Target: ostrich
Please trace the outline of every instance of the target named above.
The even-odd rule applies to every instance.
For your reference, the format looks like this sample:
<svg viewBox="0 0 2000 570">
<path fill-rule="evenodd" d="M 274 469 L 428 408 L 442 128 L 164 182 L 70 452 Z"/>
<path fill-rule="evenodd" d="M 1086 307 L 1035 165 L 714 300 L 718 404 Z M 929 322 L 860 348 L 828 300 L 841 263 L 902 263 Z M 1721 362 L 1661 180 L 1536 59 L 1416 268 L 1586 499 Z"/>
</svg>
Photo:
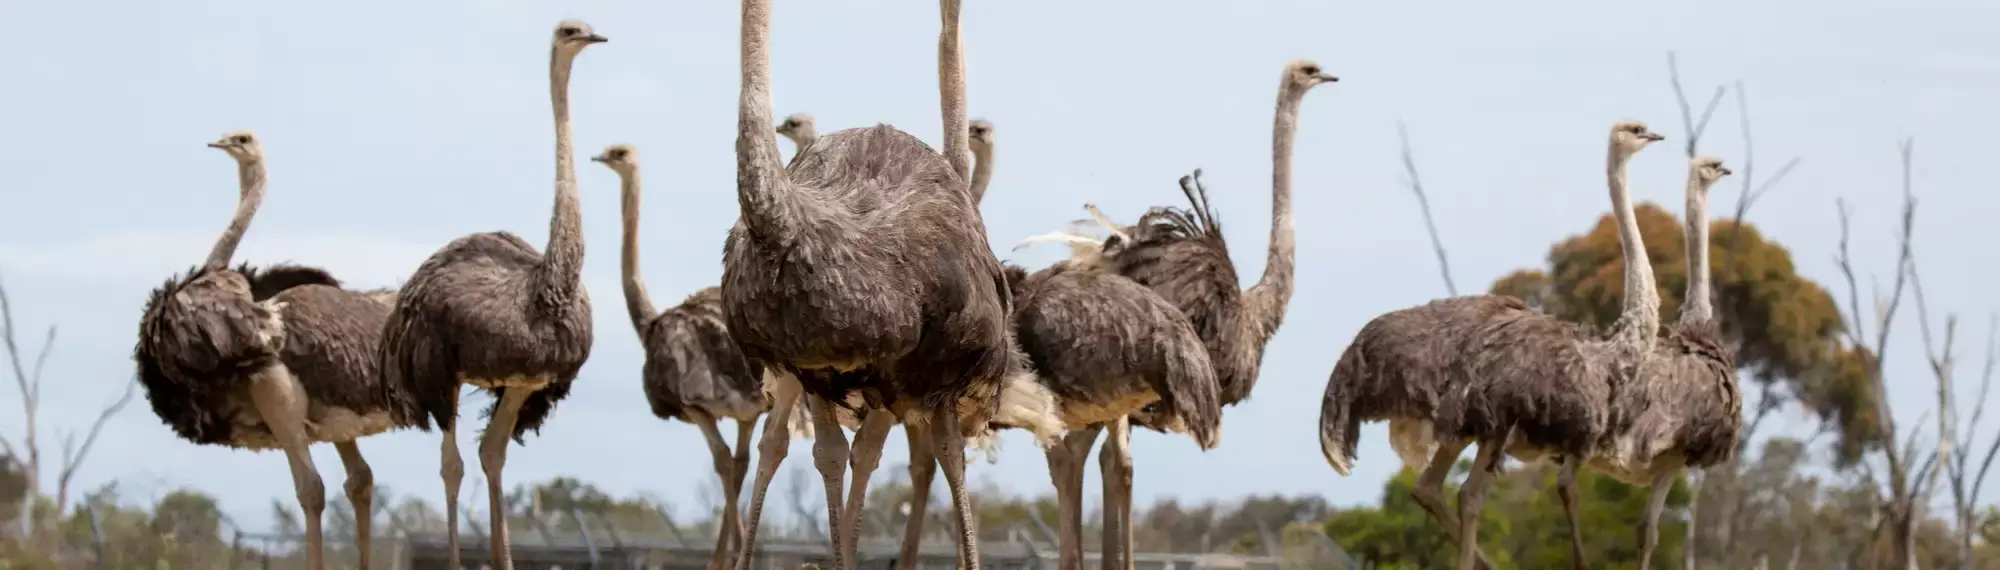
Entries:
<svg viewBox="0 0 2000 570">
<path fill-rule="evenodd" d="M 1632 389 L 1620 390 L 1611 403 L 1616 421 L 1588 465 L 1629 484 L 1652 486 L 1639 534 L 1641 568 L 1648 568 L 1657 542 L 1657 521 L 1673 482 L 1688 468 L 1702 468 L 1729 460 L 1737 448 L 1741 417 L 1741 401 L 1736 380 L 1734 354 L 1721 336 L 1711 302 L 1707 198 L 1710 185 L 1731 173 L 1718 158 L 1700 156 L 1691 160 L 1686 195 L 1687 285 L 1680 317 L 1655 344 L 1652 356 L 1641 368 Z M 1566 509 L 1573 511 L 1573 476 L 1559 479 Z M 1583 566 L 1581 536 L 1572 520 L 1573 556 Z"/>
<path fill-rule="evenodd" d="M 507 442 L 539 428 L 586 361 L 592 342 L 590 302 L 580 280 L 584 250 L 570 131 L 567 87 L 573 61 L 587 46 L 607 41 L 582 21 L 565 19 L 553 30 L 550 73 L 556 140 L 556 196 L 545 255 L 509 231 L 481 233 L 455 239 L 428 258 L 404 285 L 383 332 L 379 358 L 384 387 L 395 401 L 394 416 L 399 425 L 429 430 L 433 419 L 442 431 L 442 477 L 445 486 L 450 566 L 458 567 L 457 493 L 463 474 L 455 426 L 461 384 L 469 384 L 495 394 L 479 453 L 491 503 L 490 542 L 498 570 L 512 567 L 502 478 Z"/>
<path fill-rule="evenodd" d="M 1007 325 L 1012 302 L 972 201 L 953 195 L 966 187 L 970 166 L 958 0 L 940 0 L 939 82 L 946 139 L 942 156 L 914 137 L 887 125 L 843 130 L 818 138 L 786 167 L 779 166 L 770 110 L 769 0 L 742 1 L 742 89 L 737 145 L 740 218 L 726 240 L 721 292 L 727 329 L 746 353 L 790 374 L 774 375 L 772 414 L 779 422 L 767 422 L 738 568 L 748 569 L 765 490 L 786 452 L 782 428 L 802 396 L 815 423 L 815 463 L 824 478 L 834 565 L 850 569 L 846 544 L 859 512 L 841 507 L 840 489 L 850 452 L 834 408 L 866 408 L 852 451 L 857 499 L 891 425 L 922 426 L 949 486 L 959 521 L 958 552 L 966 567 L 979 569 L 975 524 L 964 482 L 966 435 L 984 433 L 997 420 L 1012 426 L 1056 423 L 1048 401 L 1009 401 L 1018 391 L 1001 389 L 1004 383 L 1029 381 Z M 1039 418 L 1008 419 L 1015 411 Z"/>
<path fill-rule="evenodd" d="M 1273 129 L 1272 227 L 1266 266 L 1257 284 L 1242 292 L 1220 226 L 1207 207 L 1205 190 L 1187 190 L 1193 211 L 1156 207 L 1132 227 L 1114 225 L 1091 207 L 1092 213 L 1115 237 L 1104 243 L 1102 257 L 1107 269 L 1143 284 L 1180 309 L 1196 329 L 1214 365 L 1224 407 L 1247 400 L 1256 381 L 1264 348 L 1281 324 L 1292 292 L 1295 245 L 1291 209 L 1291 162 L 1299 109 L 1307 92 L 1318 85 L 1339 81 L 1310 60 L 1293 60 L 1284 66 L 1277 100 Z M 1126 487 L 1120 496 L 1129 495 L 1131 457 L 1100 452 L 1100 466 L 1106 478 Z M 1105 525 L 1106 537 L 1116 534 L 1123 537 L 1106 541 L 1105 557 L 1129 553 L 1131 538 L 1128 520 Z M 1163 428 L 1155 414 L 1143 412 L 1132 417 L 1133 423 L 1158 431 Z M 1067 238 L 1056 238 L 1072 242 L 1072 251 L 1083 246 Z"/>
<path fill-rule="evenodd" d="M 1062 444 L 1045 449 L 1059 502 L 1060 568 L 1077 570 L 1082 564 L 1082 512 L 1084 461 L 1099 432 L 1108 426 L 1111 433 L 1105 452 L 1129 455 L 1129 417 L 1149 405 L 1169 431 L 1190 433 L 1204 451 L 1220 442 L 1220 405 L 1214 369 L 1197 333 L 1179 310 L 1149 289 L 1119 275 L 1104 273 L 1069 260 L 1030 275 L 1010 265 L 1009 271 L 1015 295 L 1014 330 L 1036 373 L 1036 386 L 1054 396 L 1062 425 L 1080 427 L 1064 436 Z M 1128 490 L 1105 479 L 1105 518 L 1112 519 L 1114 509 L 1130 509 Z"/>
<path fill-rule="evenodd" d="M 376 300 L 393 292 L 348 290 L 324 270 L 292 265 L 226 268 L 264 197 L 267 176 L 262 144 L 253 133 L 240 130 L 207 145 L 227 152 L 238 164 L 240 195 L 235 215 L 203 264 L 153 290 L 145 304 L 133 360 L 155 414 L 181 437 L 195 443 L 256 450 L 281 449 L 286 454 L 306 526 L 308 568 L 323 569 L 322 514 L 325 501 L 323 484 L 307 448 L 313 442 L 333 442 L 347 471 L 345 491 L 354 508 L 360 565 L 367 568 L 371 553 L 372 474 L 355 441 L 390 429 L 389 402 L 381 396 L 375 371 L 365 364 L 376 349 L 390 307 Z"/>
<path fill-rule="evenodd" d="M 1608 176 L 1610 193 L 1623 247 L 1627 283 L 1624 315 L 1610 337 L 1593 335 L 1531 309 L 1516 298 L 1488 295 L 1454 297 L 1384 314 L 1366 324 L 1343 353 L 1330 378 L 1323 401 L 1320 428 L 1322 450 L 1336 473 L 1349 474 L 1362 421 L 1390 420 L 1391 444 L 1406 465 L 1421 472 L 1412 496 L 1481 567 L 1491 567 L 1477 551 L 1476 537 L 1465 529 L 1475 525 L 1482 488 L 1504 450 L 1526 461 L 1541 456 L 1535 446 L 1558 451 L 1563 460 L 1559 481 L 1573 482 L 1577 464 L 1605 430 L 1608 396 L 1639 361 L 1658 326 L 1657 293 L 1653 290 L 1651 269 L 1637 231 L 1626 190 L 1626 166 L 1631 156 L 1661 138 L 1636 121 L 1619 121 L 1611 129 Z M 1473 475 L 1461 489 L 1458 517 L 1445 508 L 1441 485 L 1462 451 L 1476 441 L 1480 451 Z M 1507 448 L 1509 427 L 1521 439 L 1519 448 Z"/>
<path fill-rule="evenodd" d="M 620 176 L 623 220 L 621 267 L 627 311 L 646 351 L 643 389 L 656 417 L 684 421 L 699 426 L 710 448 L 725 497 L 723 516 L 709 567 L 721 568 L 739 536 L 738 498 L 749 460 L 749 439 L 756 420 L 769 406 L 762 392 L 764 365 L 743 355 L 723 325 L 719 287 L 698 290 L 680 304 L 663 312 L 656 310 L 638 271 L 638 212 L 641 193 L 638 152 L 631 145 L 613 145 L 590 160 L 604 164 Z M 733 455 L 716 422 L 729 418 L 736 422 L 736 442 Z M 811 435 L 797 429 L 809 427 L 802 421 L 795 426 L 794 437 Z"/>
</svg>

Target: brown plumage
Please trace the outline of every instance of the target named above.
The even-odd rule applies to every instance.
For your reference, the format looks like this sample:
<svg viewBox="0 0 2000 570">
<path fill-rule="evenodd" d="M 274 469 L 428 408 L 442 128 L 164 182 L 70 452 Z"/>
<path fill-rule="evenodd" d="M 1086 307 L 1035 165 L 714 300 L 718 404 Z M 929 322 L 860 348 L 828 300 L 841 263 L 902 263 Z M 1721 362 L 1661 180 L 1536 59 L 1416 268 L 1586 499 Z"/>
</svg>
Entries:
<svg viewBox="0 0 2000 570">
<path fill-rule="evenodd" d="M 389 307 L 376 299 L 382 291 L 348 291 L 324 269 L 285 264 L 260 269 L 247 264 L 226 268 L 263 198 L 266 175 L 261 143 L 248 131 L 232 133 L 209 145 L 227 152 L 238 161 L 241 192 L 237 212 L 204 264 L 171 278 L 150 293 L 143 310 L 134 357 L 138 377 L 157 416 L 183 438 L 195 443 L 253 449 L 281 449 L 286 453 L 307 527 L 308 565 L 317 569 L 323 563 L 320 524 L 325 490 L 306 448 L 313 442 L 334 442 L 349 472 L 347 493 L 356 505 L 372 505 L 372 476 L 353 441 L 389 429 L 388 401 L 380 389 L 372 360 Z M 370 552 L 368 516 L 356 519 L 361 552 Z"/>
<path fill-rule="evenodd" d="M 1040 383 L 1054 394 L 1064 425 L 1077 427 L 1113 421 L 1157 400 L 1164 422 L 1192 435 L 1204 449 L 1215 446 L 1219 435 L 1220 407 L 1212 365 L 1191 326 L 1172 306 L 1148 289 L 1120 276 L 1076 269 L 1060 264 L 1024 277 L 1016 287 L 1015 333 Z"/>
<path fill-rule="evenodd" d="M 737 143 L 740 218 L 725 242 L 722 310 L 730 333 L 747 354 L 783 371 L 773 390 L 775 423 L 767 428 L 746 528 L 746 554 L 752 551 L 764 493 L 784 453 L 783 425 L 802 392 L 815 422 L 815 457 L 828 492 L 829 525 L 835 562 L 842 567 L 860 506 L 843 510 L 840 498 L 849 451 L 833 408 L 860 398 L 868 409 L 852 450 L 856 476 L 850 502 L 859 501 L 890 425 L 898 423 L 928 425 L 960 518 L 959 552 L 968 560 L 978 560 L 971 506 L 963 477 L 965 436 L 987 430 L 1000 409 L 1002 380 L 1022 367 L 1007 327 L 1011 303 L 979 215 L 966 191 L 970 164 L 957 0 L 941 0 L 939 59 L 941 106 L 946 141 L 942 155 L 911 135 L 885 125 L 839 131 L 819 137 L 781 168 L 770 115 L 769 0 L 742 2 L 742 92 Z M 738 557 L 738 568 L 748 568 L 748 555 Z"/>
<path fill-rule="evenodd" d="M 461 382 L 495 394 L 479 452 L 492 507 L 491 546 L 499 570 L 511 568 L 502 476 L 508 437 L 519 441 L 526 432 L 539 429 L 589 356 L 593 335 L 590 301 L 580 282 L 584 251 L 570 132 L 567 90 L 571 64 L 586 46 L 607 41 L 582 22 L 567 19 L 557 25 L 552 40 L 550 79 L 556 130 L 556 198 L 545 255 L 511 232 L 478 233 L 454 240 L 430 256 L 404 284 L 384 330 L 378 361 L 386 389 L 399 404 L 395 410 L 398 424 L 428 430 L 433 420 L 443 432 L 442 473 L 445 482 L 450 565 L 457 567 L 457 489 L 464 471 L 456 443 L 457 405 Z"/>
<path fill-rule="evenodd" d="M 1323 398 L 1320 428 L 1322 450 L 1337 473 L 1348 474 L 1357 449 L 1360 423 L 1387 420 L 1391 425 L 1391 445 L 1408 468 L 1421 470 L 1432 454 L 1432 419 L 1437 417 L 1440 395 L 1453 387 L 1447 380 L 1460 349 L 1459 339 L 1471 338 L 1480 326 L 1510 313 L 1533 311 L 1524 302 L 1509 296 L 1477 295 L 1437 300 L 1415 307 L 1385 313 L 1366 323 L 1341 355 L 1333 371 Z"/>
</svg>

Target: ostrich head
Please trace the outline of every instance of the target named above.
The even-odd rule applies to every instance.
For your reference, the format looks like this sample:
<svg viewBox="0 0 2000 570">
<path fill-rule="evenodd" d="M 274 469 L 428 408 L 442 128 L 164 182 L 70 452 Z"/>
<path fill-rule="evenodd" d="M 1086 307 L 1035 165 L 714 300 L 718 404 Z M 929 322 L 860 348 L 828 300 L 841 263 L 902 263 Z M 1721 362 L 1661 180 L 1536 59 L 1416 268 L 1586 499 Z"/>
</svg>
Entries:
<svg viewBox="0 0 2000 570">
<path fill-rule="evenodd" d="M 1708 156 L 1701 156 L 1693 159 L 1692 164 L 1701 192 L 1706 193 L 1711 185 L 1723 177 L 1732 174 L 1732 171 L 1723 165 L 1723 161 L 1719 158 Z"/>
<path fill-rule="evenodd" d="M 216 141 L 207 143 L 209 147 L 223 150 L 240 163 L 249 163 L 259 160 L 263 157 L 260 142 L 250 130 L 229 132 Z"/>
<path fill-rule="evenodd" d="M 786 137 L 799 146 L 804 146 L 814 134 L 814 120 L 811 115 L 804 113 L 797 113 L 789 116 L 776 127 L 776 133 Z"/>
<path fill-rule="evenodd" d="M 1284 83 L 1286 93 L 1299 93 L 1321 84 L 1339 81 L 1337 77 L 1324 73 L 1323 69 L 1315 62 L 1310 60 L 1293 60 L 1287 64 Z"/>
<path fill-rule="evenodd" d="M 636 148 L 628 144 L 616 144 L 608 147 L 600 154 L 593 156 L 590 160 L 602 163 L 621 175 L 629 175 L 636 166 L 638 161 Z"/>
<path fill-rule="evenodd" d="M 553 32 L 552 41 L 553 47 L 556 52 L 566 57 L 573 57 L 590 44 L 607 42 L 608 39 L 595 33 L 588 24 L 576 19 L 566 19 L 559 23 Z"/>
<path fill-rule="evenodd" d="M 1620 152 L 1626 155 L 1635 154 L 1649 144 L 1663 140 L 1663 136 L 1650 131 L 1644 122 L 1636 120 L 1622 120 L 1615 122 L 1612 128 L 1613 145 Z"/>
<path fill-rule="evenodd" d="M 976 153 L 982 153 L 991 150 L 993 142 L 993 125 L 985 119 L 974 119 L 969 124 L 969 132 L 971 148 Z"/>
</svg>

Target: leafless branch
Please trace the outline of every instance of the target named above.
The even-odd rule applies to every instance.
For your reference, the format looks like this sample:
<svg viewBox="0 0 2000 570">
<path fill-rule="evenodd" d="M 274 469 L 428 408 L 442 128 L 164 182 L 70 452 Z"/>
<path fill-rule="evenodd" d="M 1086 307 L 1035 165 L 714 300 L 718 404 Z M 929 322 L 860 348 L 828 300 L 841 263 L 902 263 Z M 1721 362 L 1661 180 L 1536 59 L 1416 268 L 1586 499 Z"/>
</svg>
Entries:
<svg viewBox="0 0 2000 570">
<path fill-rule="evenodd" d="M 65 506 L 68 490 L 73 477 L 85 461 L 104 428 L 112 418 L 129 404 L 136 394 L 138 385 L 135 380 L 127 383 L 123 394 L 116 400 L 103 408 L 86 434 L 80 447 L 70 445 L 74 442 L 73 436 L 65 444 L 64 460 L 58 481 L 58 513 Z"/>
<path fill-rule="evenodd" d="M 1759 185 L 1755 183 L 1754 143 L 1746 90 L 1740 79 L 1735 84 L 1735 92 L 1739 110 L 1739 120 L 1744 142 L 1742 164 L 1735 174 L 1742 184 L 1733 218 L 1737 224 L 1737 230 L 1732 232 L 1724 251 L 1721 267 L 1726 271 L 1733 266 L 1733 259 L 1740 247 L 1742 235 L 1742 224 L 1754 202 L 1778 184 L 1801 162 L 1801 157 L 1792 157 L 1772 176 Z"/>
<path fill-rule="evenodd" d="M 2000 313 L 1995 313 L 1989 317 L 1989 331 L 1986 349 L 1986 357 L 1982 372 L 1981 406 L 1975 412 L 1972 426 L 1968 430 L 1976 430 L 1985 399 L 1985 394 L 1993 379 L 1996 362 L 1996 356 L 2000 356 Z M 1981 467 L 1973 481 L 1968 499 L 1973 504 L 1977 504 L 1983 484 L 1996 456 L 2000 449 L 2000 435 L 1997 435 L 1983 458 Z"/>
<path fill-rule="evenodd" d="M 1407 184 L 1419 203 L 1424 223 L 1440 266 L 1440 271 L 1449 295 L 1454 296 L 1458 295 L 1451 273 L 1446 250 L 1443 245 L 1436 228 L 1424 188 L 1421 183 L 1410 145 L 1406 128 L 1402 122 L 1398 121 L 1397 125 L 1401 149 L 1401 159 L 1407 174 Z"/>
<path fill-rule="evenodd" d="M 1668 52 L 1668 62 L 1670 83 L 1675 94 L 1687 139 L 1685 149 L 1689 158 L 1693 158 L 1697 152 L 1699 140 L 1705 130 L 1727 89 L 1719 84 L 1704 108 L 1698 120 L 1693 114 L 1681 82 L 1678 69 L 1676 52 Z"/>
</svg>

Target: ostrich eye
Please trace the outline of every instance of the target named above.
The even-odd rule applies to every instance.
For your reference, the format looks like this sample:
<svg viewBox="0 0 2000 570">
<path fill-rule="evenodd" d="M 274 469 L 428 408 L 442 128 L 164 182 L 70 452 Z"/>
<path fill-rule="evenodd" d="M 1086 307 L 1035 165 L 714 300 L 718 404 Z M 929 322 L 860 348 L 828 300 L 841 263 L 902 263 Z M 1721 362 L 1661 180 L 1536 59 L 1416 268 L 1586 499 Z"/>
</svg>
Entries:
<svg viewBox="0 0 2000 570">
<path fill-rule="evenodd" d="M 242 135 L 234 137 L 234 142 L 238 144 L 247 144 L 251 141 L 250 137 Z"/>
<path fill-rule="evenodd" d="M 616 150 L 611 153 L 610 156 L 615 159 L 621 159 L 626 156 L 626 152 L 622 150 Z"/>
<path fill-rule="evenodd" d="M 566 37 L 576 36 L 580 31 L 579 29 L 572 27 L 566 27 L 561 30 L 561 34 Z"/>
<path fill-rule="evenodd" d="M 1303 72 L 1307 74 L 1318 74 L 1320 70 L 1315 66 L 1309 66 L 1302 69 Z"/>
</svg>

